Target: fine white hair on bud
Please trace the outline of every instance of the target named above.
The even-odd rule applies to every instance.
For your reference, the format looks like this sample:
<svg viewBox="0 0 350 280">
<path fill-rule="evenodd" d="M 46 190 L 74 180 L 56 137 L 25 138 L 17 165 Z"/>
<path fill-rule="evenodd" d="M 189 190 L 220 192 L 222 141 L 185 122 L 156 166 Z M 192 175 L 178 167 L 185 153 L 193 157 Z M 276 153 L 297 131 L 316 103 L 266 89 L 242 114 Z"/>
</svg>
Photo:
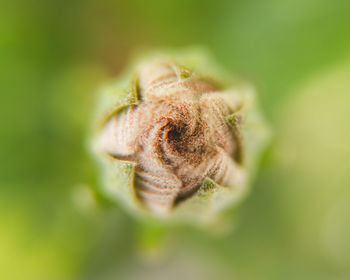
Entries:
<svg viewBox="0 0 350 280">
<path fill-rule="evenodd" d="M 242 131 L 247 113 L 244 109 L 248 99 L 236 89 L 224 88 L 206 78 L 200 76 L 197 72 L 191 71 L 171 59 L 160 58 L 144 62 L 136 69 L 136 84 L 132 90 L 137 99 L 122 105 L 108 113 L 98 131 L 94 146 L 99 155 L 107 155 L 112 159 L 125 163 L 132 164 L 133 172 L 130 188 L 138 204 L 157 215 L 166 216 L 173 212 L 195 196 L 198 205 L 198 197 L 205 197 L 202 202 L 210 200 L 208 196 L 203 196 L 205 182 L 212 182 L 218 188 L 225 189 L 231 196 L 238 195 L 245 186 L 248 173 L 245 157 L 245 140 Z M 211 191 L 213 197 L 218 196 L 220 191 Z M 221 207 L 211 205 L 212 210 Z"/>
</svg>

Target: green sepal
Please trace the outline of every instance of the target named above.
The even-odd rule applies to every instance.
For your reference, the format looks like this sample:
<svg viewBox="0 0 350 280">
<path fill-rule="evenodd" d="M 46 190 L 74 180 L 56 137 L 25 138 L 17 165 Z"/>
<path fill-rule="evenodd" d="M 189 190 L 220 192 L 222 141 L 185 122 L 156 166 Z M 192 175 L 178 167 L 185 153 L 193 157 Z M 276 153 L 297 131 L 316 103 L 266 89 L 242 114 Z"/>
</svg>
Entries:
<svg viewBox="0 0 350 280">
<path fill-rule="evenodd" d="M 123 81 L 129 77 L 125 77 L 122 81 L 116 83 L 116 84 L 108 86 L 102 90 L 100 102 L 97 112 L 97 128 L 101 128 L 111 116 L 115 114 L 121 110 L 131 105 L 139 103 L 138 88 L 138 79 L 135 77 L 131 78 L 131 82 L 126 83 Z"/>
<path fill-rule="evenodd" d="M 120 160 L 107 154 L 99 155 L 100 168 L 102 173 L 103 182 L 102 182 L 104 194 L 111 197 L 115 200 L 119 201 L 125 206 L 133 211 L 138 211 L 144 208 L 137 197 L 134 187 L 134 171 L 135 167 L 134 163 Z"/>
</svg>

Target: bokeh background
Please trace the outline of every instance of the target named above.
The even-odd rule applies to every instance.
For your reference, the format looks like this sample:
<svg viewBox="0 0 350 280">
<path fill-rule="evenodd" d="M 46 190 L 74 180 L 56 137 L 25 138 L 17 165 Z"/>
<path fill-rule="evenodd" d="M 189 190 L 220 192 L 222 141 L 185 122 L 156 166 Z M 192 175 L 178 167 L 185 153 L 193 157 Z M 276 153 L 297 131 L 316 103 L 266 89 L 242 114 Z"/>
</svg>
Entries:
<svg viewBox="0 0 350 280">
<path fill-rule="evenodd" d="M 173 1 L 139 0 L 127 1 L 109 0 L 103 1 L 1 0 L 0 8 L 0 279 L 46 280 L 179 279 L 330 279 L 343 280 L 350 278 L 350 1 L 326 0 L 248 0 L 179 0 Z M 273 131 L 272 143 L 262 159 L 260 170 L 250 195 L 232 219 L 236 230 L 219 236 L 204 230 L 175 226 L 162 235 L 161 229 L 147 227 L 130 216 L 120 207 L 103 198 L 96 198 L 98 183 L 95 167 L 86 151 L 86 136 L 97 89 L 120 73 L 135 50 L 165 47 L 178 48 L 201 44 L 211 51 L 218 62 L 231 71 L 251 80 L 258 90 L 261 106 Z"/>
</svg>

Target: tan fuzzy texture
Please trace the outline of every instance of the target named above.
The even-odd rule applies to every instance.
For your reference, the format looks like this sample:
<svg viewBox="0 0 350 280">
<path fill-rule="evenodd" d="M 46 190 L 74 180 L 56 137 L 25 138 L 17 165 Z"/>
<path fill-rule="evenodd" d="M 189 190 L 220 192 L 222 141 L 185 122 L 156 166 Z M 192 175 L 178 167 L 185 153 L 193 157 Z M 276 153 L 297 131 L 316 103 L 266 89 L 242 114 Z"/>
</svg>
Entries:
<svg viewBox="0 0 350 280">
<path fill-rule="evenodd" d="M 205 178 L 210 178 L 220 185 L 230 187 L 235 186 L 242 178 L 243 174 L 240 156 L 242 147 L 240 141 L 239 131 L 232 128 L 226 117 L 233 114 L 243 105 L 236 95 L 230 95 L 224 92 L 209 82 L 203 80 L 171 61 L 155 61 L 141 66 L 138 72 L 138 92 L 139 104 L 131 105 L 109 118 L 99 135 L 98 144 L 99 149 L 119 159 L 135 163 L 135 191 L 139 199 L 148 209 L 157 214 L 166 214 L 184 200 L 192 196 L 201 186 Z"/>
</svg>

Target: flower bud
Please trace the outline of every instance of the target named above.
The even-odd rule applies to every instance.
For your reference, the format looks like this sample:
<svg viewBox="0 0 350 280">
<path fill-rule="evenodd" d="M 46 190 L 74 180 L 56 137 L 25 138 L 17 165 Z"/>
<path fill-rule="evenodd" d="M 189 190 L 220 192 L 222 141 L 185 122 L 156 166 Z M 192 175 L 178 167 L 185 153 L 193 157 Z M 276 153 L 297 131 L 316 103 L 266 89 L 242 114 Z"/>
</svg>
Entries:
<svg viewBox="0 0 350 280">
<path fill-rule="evenodd" d="M 218 71 L 209 75 L 211 67 L 197 70 L 196 63 L 185 64 L 187 60 L 175 55 L 159 55 L 139 62 L 133 69 L 134 73 L 129 78 L 130 88 L 113 86 L 108 89 L 102 97 L 103 106 L 93 140 L 94 152 L 101 163 L 104 180 L 103 184 L 109 194 L 119 199 L 136 212 L 165 217 L 191 218 L 202 221 L 214 217 L 216 213 L 241 199 L 246 192 L 253 165 L 267 137 L 267 131 L 254 106 L 254 95 L 250 86 L 244 85 L 231 86 L 224 82 Z"/>
</svg>

